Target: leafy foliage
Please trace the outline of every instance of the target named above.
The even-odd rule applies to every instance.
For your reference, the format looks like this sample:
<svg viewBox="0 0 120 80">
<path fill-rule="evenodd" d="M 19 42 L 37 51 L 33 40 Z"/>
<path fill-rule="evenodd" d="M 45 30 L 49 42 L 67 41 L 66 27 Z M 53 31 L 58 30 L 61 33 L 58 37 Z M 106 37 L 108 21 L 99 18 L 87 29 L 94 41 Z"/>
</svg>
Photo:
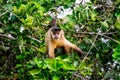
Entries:
<svg viewBox="0 0 120 80">
<path fill-rule="evenodd" d="M 112 56 L 113 56 L 113 58 L 117 59 L 115 60 L 120 60 L 120 45 L 119 45 L 114 49 L 113 50 L 114 52 Z"/>
<path fill-rule="evenodd" d="M 60 80 L 60 78 L 68 77 L 66 76 L 72 74 L 72 72 L 71 74 L 72 70 L 75 70 L 75 66 L 74 68 L 73 64 L 70 64 L 70 60 L 68 59 L 62 59 L 59 57 L 56 58 L 51 60 L 52 59 L 41 60 L 37 58 L 34 59 L 35 62 L 38 68 L 36 69 L 31 70 L 30 72 L 34 78 L 35 79 L 45 79 L 46 80 L 52 78 L 50 79 L 57 80 L 55 79 Z"/>
<path fill-rule="evenodd" d="M 120 1 L 118 0 L 115 1 L 111 0 L 101 0 L 103 1 L 97 0 L 90 0 L 92 1 L 87 3 L 83 4 L 84 0 L 83 0 L 78 4 L 75 3 L 76 0 L 19 0 L 8 0 L 6 1 L 0 0 L 0 79 L 3 80 L 17 79 L 24 80 L 32 80 L 36 79 L 49 80 L 47 79 L 54 80 L 65 80 L 63 79 L 70 80 L 68 79 L 77 80 L 91 79 L 94 80 L 100 80 L 102 79 L 107 80 L 111 79 L 118 80 L 120 79 L 120 73 L 119 75 L 120 69 L 120 37 L 119 39 L 120 33 Z M 47 58 L 47 54 L 45 53 L 46 49 L 44 42 L 44 37 L 46 32 L 50 27 L 50 22 L 52 18 L 51 16 L 57 15 L 61 15 L 61 13 L 65 13 L 65 10 L 71 10 L 72 12 L 71 14 L 66 16 L 62 18 L 57 19 L 58 26 L 62 28 L 65 32 L 66 38 L 70 41 L 78 46 L 85 52 L 89 54 L 82 58 L 79 58 L 75 52 L 71 53 L 71 55 L 62 55 L 61 49 L 56 51 L 56 58 L 52 59 Z"/>
</svg>

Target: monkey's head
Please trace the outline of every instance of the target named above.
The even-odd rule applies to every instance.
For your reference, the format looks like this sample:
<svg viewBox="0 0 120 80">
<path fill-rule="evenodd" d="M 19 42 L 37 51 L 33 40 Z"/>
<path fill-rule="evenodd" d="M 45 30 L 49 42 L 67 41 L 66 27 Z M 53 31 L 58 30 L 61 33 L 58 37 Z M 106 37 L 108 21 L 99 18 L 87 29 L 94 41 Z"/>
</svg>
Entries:
<svg viewBox="0 0 120 80">
<path fill-rule="evenodd" d="M 60 38 L 62 33 L 61 34 L 61 29 L 59 27 L 55 27 L 51 29 L 51 35 L 52 39 L 56 39 L 56 40 Z"/>
</svg>

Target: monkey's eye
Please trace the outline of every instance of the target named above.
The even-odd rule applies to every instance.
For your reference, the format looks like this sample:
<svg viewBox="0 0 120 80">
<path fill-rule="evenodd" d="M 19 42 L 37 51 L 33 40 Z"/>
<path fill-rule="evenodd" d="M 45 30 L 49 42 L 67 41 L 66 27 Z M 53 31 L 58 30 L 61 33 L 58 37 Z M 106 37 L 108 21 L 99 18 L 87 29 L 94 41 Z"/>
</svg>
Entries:
<svg viewBox="0 0 120 80">
<path fill-rule="evenodd" d="M 56 34 L 56 32 L 54 31 L 51 33 Z"/>
<path fill-rule="evenodd" d="M 54 33 L 59 35 L 60 31 L 56 30 L 58 31 L 54 31 L 56 32 Z"/>
<path fill-rule="evenodd" d="M 59 32 L 55 32 L 52 34 L 57 35 L 55 34 L 59 35 Z"/>
<path fill-rule="evenodd" d="M 52 30 L 53 35 L 54 34 L 58 34 L 59 36 L 60 30 Z"/>
</svg>

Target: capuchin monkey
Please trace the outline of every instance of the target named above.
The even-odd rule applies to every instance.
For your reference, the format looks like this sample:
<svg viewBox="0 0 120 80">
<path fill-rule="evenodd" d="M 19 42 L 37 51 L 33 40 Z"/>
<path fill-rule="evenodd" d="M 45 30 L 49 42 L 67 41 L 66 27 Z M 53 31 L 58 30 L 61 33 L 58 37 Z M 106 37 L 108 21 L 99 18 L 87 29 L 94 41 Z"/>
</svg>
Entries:
<svg viewBox="0 0 120 80">
<path fill-rule="evenodd" d="M 56 27 L 56 21 L 57 20 L 53 19 L 51 25 L 52 26 L 47 32 L 45 38 L 45 43 L 47 48 L 47 52 L 49 56 L 49 58 L 55 58 L 54 50 L 57 48 L 61 48 L 60 47 L 64 49 L 65 53 L 68 53 L 72 50 L 76 51 L 80 57 L 82 53 L 83 53 L 81 49 L 67 40 L 64 35 L 64 31 L 62 30 L 58 27 Z"/>
</svg>

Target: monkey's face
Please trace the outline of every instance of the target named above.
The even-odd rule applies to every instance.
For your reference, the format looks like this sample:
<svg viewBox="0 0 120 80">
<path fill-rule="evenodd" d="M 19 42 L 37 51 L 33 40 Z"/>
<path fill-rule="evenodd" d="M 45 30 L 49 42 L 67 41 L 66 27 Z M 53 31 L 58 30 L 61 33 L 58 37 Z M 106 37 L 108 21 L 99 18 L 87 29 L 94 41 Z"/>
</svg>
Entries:
<svg viewBox="0 0 120 80">
<path fill-rule="evenodd" d="M 61 29 L 53 29 L 51 30 L 52 34 L 51 32 L 52 39 L 59 39 L 61 35 Z"/>
</svg>

